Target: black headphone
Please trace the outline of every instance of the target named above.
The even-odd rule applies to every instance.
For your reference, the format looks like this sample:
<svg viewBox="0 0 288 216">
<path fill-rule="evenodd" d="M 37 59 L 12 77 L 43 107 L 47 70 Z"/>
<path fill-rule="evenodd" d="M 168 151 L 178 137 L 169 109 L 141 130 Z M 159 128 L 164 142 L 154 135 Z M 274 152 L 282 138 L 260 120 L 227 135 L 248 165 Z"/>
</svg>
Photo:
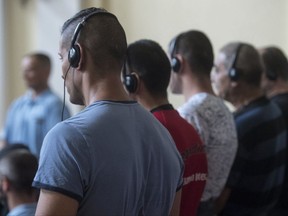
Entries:
<svg viewBox="0 0 288 216">
<path fill-rule="evenodd" d="M 128 65 L 128 69 L 130 65 L 129 54 L 129 47 L 127 50 L 126 57 L 126 61 L 124 62 L 123 69 L 123 83 L 126 89 L 129 93 L 135 93 L 137 89 L 138 85 L 138 80 L 135 74 L 128 74 L 127 67 Z"/>
<path fill-rule="evenodd" d="M 175 56 L 174 57 L 174 52 L 175 52 L 178 45 L 178 43 L 180 36 L 177 36 L 172 42 L 170 46 L 170 50 L 171 62 L 170 62 L 172 70 L 176 73 L 178 73 L 180 69 L 181 65 L 181 61 Z"/>
<path fill-rule="evenodd" d="M 274 72 L 274 71 L 267 68 L 263 71 L 265 71 L 265 74 L 268 79 L 272 81 L 273 81 L 277 80 L 278 76 L 278 74 Z"/>
<path fill-rule="evenodd" d="M 228 75 L 232 81 L 237 81 L 239 79 L 240 73 L 236 67 L 237 61 L 239 57 L 240 51 L 243 46 L 243 45 L 244 44 L 240 43 L 237 48 L 233 57 L 233 58 L 230 68 L 228 72 Z"/>
<path fill-rule="evenodd" d="M 68 59 L 71 66 L 71 67 L 76 68 L 78 67 L 81 55 L 79 45 L 75 44 L 76 41 L 81 30 L 85 24 L 88 19 L 93 16 L 99 14 L 106 14 L 113 17 L 117 20 L 116 16 L 106 11 L 96 11 L 89 14 L 85 17 L 83 19 L 76 27 L 74 33 L 72 37 L 71 44 L 68 54 Z"/>
</svg>

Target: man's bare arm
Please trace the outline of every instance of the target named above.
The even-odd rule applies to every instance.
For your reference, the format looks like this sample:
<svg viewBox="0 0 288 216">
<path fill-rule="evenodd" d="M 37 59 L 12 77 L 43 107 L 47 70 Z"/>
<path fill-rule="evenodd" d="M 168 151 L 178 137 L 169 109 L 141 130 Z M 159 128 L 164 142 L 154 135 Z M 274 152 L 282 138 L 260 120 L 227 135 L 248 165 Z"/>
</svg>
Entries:
<svg viewBox="0 0 288 216">
<path fill-rule="evenodd" d="M 46 190 L 41 189 L 39 200 L 37 205 L 36 214 L 34 214 L 40 216 L 63 215 L 67 215 L 72 216 L 77 214 L 77 210 L 79 205 L 78 201 L 74 199 L 60 193 Z"/>
<path fill-rule="evenodd" d="M 181 201 L 182 189 L 178 190 L 180 191 L 177 191 L 175 196 L 172 208 L 170 214 L 170 216 L 176 216 L 180 215 L 180 207 Z"/>
</svg>

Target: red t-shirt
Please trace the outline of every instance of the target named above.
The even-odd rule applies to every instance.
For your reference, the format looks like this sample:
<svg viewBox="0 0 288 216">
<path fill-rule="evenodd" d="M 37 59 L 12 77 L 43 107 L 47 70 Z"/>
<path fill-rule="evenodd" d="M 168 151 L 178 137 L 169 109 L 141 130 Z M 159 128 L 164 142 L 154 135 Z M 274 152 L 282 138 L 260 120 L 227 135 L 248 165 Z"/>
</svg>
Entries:
<svg viewBox="0 0 288 216">
<path fill-rule="evenodd" d="M 152 110 L 151 111 L 156 118 L 167 128 L 175 142 L 178 150 L 182 156 L 185 165 L 184 172 L 184 181 L 182 189 L 182 193 L 180 213 L 181 216 L 192 216 L 196 215 L 197 211 L 203 191 L 205 186 L 207 174 L 207 160 L 206 155 L 202 141 L 200 137 L 192 125 L 190 124 L 178 114 L 178 113 L 169 103 Z"/>
</svg>

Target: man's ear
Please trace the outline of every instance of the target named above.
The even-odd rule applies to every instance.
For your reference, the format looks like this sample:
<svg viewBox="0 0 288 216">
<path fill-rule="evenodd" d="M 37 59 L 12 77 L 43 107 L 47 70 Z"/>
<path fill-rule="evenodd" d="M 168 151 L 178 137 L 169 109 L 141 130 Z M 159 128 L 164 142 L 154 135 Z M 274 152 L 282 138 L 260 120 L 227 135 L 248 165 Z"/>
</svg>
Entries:
<svg viewBox="0 0 288 216">
<path fill-rule="evenodd" d="M 239 86 L 239 82 L 237 81 L 230 80 L 232 81 L 230 81 L 230 86 L 233 88 L 237 88 L 235 87 Z"/>
<path fill-rule="evenodd" d="M 83 70 L 83 67 L 85 67 L 85 62 L 87 61 L 86 57 L 87 59 L 87 55 L 85 55 L 84 48 L 80 43 L 75 43 L 78 45 L 79 49 L 79 63 L 77 69 L 79 70 Z"/>
</svg>

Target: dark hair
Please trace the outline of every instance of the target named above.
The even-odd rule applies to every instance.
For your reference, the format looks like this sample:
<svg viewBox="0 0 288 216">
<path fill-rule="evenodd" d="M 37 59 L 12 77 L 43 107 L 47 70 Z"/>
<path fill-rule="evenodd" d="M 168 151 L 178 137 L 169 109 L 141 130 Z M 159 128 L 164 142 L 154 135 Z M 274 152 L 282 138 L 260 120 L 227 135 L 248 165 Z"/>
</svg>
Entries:
<svg viewBox="0 0 288 216">
<path fill-rule="evenodd" d="M 165 52 L 162 48 L 157 42 L 150 40 L 144 39 L 146 40 L 139 40 L 129 45 L 127 51 L 127 64 L 131 71 L 137 73 L 149 92 L 155 96 L 167 96 L 167 88 L 169 84 L 171 69 L 170 62 L 168 57 Z"/>
<path fill-rule="evenodd" d="M 14 143 L 12 144 L 8 144 L 3 148 L 0 150 L 0 160 L 4 157 L 11 152 L 13 152 L 15 150 L 23 149 L 29 151 L 30 151 L 29 147 L 26 145 L 19 143 Z"/>
<path fill-rule="evenodd" d="M 84 25 L 80 31 L 78 37 L 76 41 L 86 48 L 94 60 L 95 65 L 98 65 L 99 67 L 106 68 L 113 67 L 116 63 L 117 68 L 121 68 L 123 64 L 127 47 L 126 36 L 124 30 L 118 20 L 115 16 L 109 13 L 104 9 L 100 8 L 91 7 L 91 8 L 84 9 L 79 12 L 69 19 L 64 23 L 61 32 L 63 45 L 69 50 L 71 45 L 71 41 L 76 27 L 86 16 L 92 14 L 90 13 L 95 13 L 95 15 L 91 16 Z M 101 13 L 97 14 L 97 12 L 106 12 L 108 13 Z"/>
<path fill-rule="evenodd" d="M 10 181 L 11 185 L 11 189 L 12 189 L 19 193 L 27 193 L 31 194 L 36 190 L 31 186 L 38 167 L 38 161 L 35 155 L 26 149 L 22 148 L 16 148 L 3 155 L 0 161 L 0 175 L 6 177 Z"/>
<path fill-rule="evenodd" d="M 211 43 L 209 39 L 203 32 L 195 30 L 189 30 L 191 31 L 184 32 L 175 37 L 169 44 L 174 44 L 172 49 L 170 49 L 171 55 L 179 53 L 179 54 L 183 55 L 188 62 L 192 70 L 196 73 L 200 75 L 210 76 L 211 71 L 214 63 L 214 59 L 213 48 Z"/>
<path fill-rule="evenodd" d="M 29 53 L 24 56 L 24 57 L 28 57 L 35 58 L 42 63 L 41 64 L 41 65 L 46 67 L 50 69 L 51 67 L 51 61 L 50 56 L 44 53 L 40 52 L 31 52 L 33 53 Z"/>
<path fill-rule="evenodd" d="M 262 58 L 265 72 L 269 72 L 275 74 L 277 77 L 287 81 L 288 79 L 288 61 L 283 51 L 277 47 L 272 46 L 270 47 L 266 47 L 262 49 L 260 49 L 260 55 Z"/>
<path fill-rule="evenodd" d="M 244 81 L 251 86 L 254 86 L 259 87 L 260 85 L 262 72 L 263 70 L 261 62 L 260 57 L 256 49 L 250 44 L 241 42 L 241 48 L 238 53 L 237 62 L 235 62 L 235 67 L 239 73 L 239 80 L 243 80 Z M 224 53 L 226 57 L 224 64 L 227 70 L 229 70 L 231 66 L 233 60 L 235 56 L 235 53 L 240 43 L 238 42 L 232 42 L 225 45 L 225 46 L 220 49 L 220 52 Z"/>
</svg>

